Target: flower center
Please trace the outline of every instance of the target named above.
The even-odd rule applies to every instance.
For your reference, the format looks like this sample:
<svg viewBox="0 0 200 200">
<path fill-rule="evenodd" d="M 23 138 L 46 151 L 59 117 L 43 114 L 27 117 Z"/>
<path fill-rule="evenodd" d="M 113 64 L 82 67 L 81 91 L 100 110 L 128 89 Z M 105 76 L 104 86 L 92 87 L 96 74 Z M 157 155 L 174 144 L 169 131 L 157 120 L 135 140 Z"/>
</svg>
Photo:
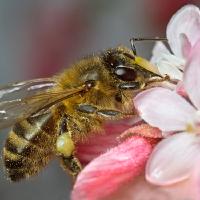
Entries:
<svg viewBox="0 0 200 200">
<path fill-rule="evenodd" d="M 200 134 L 200 110 L 196 111 L 198 112 L 195 112 L 194 116 L 191 122 L 187 124 L 186 129 L 187 132 L 190 133 Z"/>
</svg>

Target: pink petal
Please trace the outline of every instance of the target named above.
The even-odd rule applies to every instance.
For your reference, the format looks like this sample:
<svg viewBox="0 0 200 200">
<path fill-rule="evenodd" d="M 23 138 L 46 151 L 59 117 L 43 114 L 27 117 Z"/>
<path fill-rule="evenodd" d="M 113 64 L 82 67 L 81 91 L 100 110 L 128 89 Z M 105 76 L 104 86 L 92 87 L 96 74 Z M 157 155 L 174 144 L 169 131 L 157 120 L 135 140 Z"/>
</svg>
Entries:
<svg viewBox="0 0 200 200">
<path fill-rule="evenodd" d="M 127 122 L 121 120 L 115 123 L 111 123 L 111 122 L 104 125 L 103 130 L 99 133 L 91 133 L 90 137 L 89 135 L 86 141 L 81 142 L 78 144 L 77 145 L 77 150 L 76 154 L 77 156 L 80 160 L 83 165 L 85 165 L 98 156 L 107 151 L 107 149 L 111 148 L 117 145 L 118 143 L 117 137 L 124 131 L 131 127 L 132 127 L 132 125 L 128 123 L 128 119 Z"/>
<path fill-rule="evenodd" d="M 148 157 L 152 150 L 151 146 L 145 139 L 141 137 L 136 136 L 127 140 L 118 146 L 109 150 L 107 153 L 103 154 L 95 159 L 86 166 L 80 174 L 77 179 L 72 193 L 72 200 L 97 200 L 107 196 L 118 190 L 123 184 L 131 180 L 134 180 L 136 176 L 138 176 L 144 169 L 145 164 Z"/>
<path fill-rule="evenodd" d="M 192 50 L 190 58 L 188 63 L 187 64 L 184 75 L 184 86 L 188 94 L 190 99 L 195 106 L 199 109 L 200 109 L 200 55 L 199 57 L 200 51 L 200 40 L 199 40 Z"/>
<path fill-rule="evenodd" d="M 137 177 L 137 178 L 121 187 L 119 190 L 114 193 L 108 198 L 104 199 L 105 200 L 199 200 L 200 198 L 200 193 L 199 186 L 200 178 L 199 174 L 196 176 L 191 178 L 173 185 L 169 186 L 157 186 L 147 182 L 144 177 L 144 176 Z"/>
<path fill-rule="evenodd" d="M 192 44 L 190 42 L 188 37 L 183 33 L 181 33 L 180 36 L 180 42 L 182 46 L 181 45 L 182 54 L 184 58 L 187 58 L 191 50 L 192 46 Z"/>
<path fill-rule="evenodd" d="M 151 183 L 158 185 L 168 185 L 173 184 L 186 179 L 191 176 L 194 166 L 195 162 L 200 158 L 199 154 L 200 152 L 200 136 L 198 135 L 186 133 L 181 133 L 169 137 L 169 138 L 162 140 L 154 149 L 147 163 L 146 168 L 146 179 Z"/>
<path fill-rule="evenodd" d="M 188 95 L 185 90 L 184 86 L 183 81 L 179 81 L 177 85 L 175 91 L 176 89 L 176 91 L 179 95 L 184 97 L 188 97 Z"/>
<path fill-rule="evenodd" d="M 187 48 L 188 50 L 190 49 L 190 45 L 193 46 L 200 37 L 200 13 L 199 8 L 193 5 L 187 5 L 183 7 L 173 16 L 168 24 L 167 29 L 167 37 L 171 48 L 175 55 L 176 55 L 181 58 L 185 58 L 183 54 L 187 54 L 186 53 Z"/>
<path fill-rule="evenodd" d="M 198 195 L 200 195 L 199 185 L 200 183 L 200 172 L 199 168 L 200 164 L 200 159 L 199 158 L 197 159 L 196 160 L 194 168 L 192 175 L 192 177 L 191 177 L 194 183 L 198 184 Z M 196 189 L 195 185 L 193 184 L 195 189 Z M 200 198 L 196 198 L 199 199 L 200 199 Z"/>
<path fill-rule="evenodd" d="M 187 123 L 191 121 L 191 116 L 194 114 L 195 110 L 187 101 L 180 96 L 174 92 L 170 90 L 165 88 L 161 88 L 157 87 L 158 88 L 153 88 L 145 91 L 137 95 L 134 100 L 134 104 L 140 115 L 144 120 L 152 126 L 157 127 L 163 131 L 167 132 L 185 130 L 186 126 Z"/>
</svg>

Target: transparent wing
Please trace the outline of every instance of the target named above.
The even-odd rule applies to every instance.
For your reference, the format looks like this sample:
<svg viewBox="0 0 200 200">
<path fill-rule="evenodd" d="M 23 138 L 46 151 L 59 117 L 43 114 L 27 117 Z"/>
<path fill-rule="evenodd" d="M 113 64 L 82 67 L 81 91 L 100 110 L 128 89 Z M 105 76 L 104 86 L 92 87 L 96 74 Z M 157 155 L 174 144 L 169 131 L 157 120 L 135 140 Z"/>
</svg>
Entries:
<svg viewBox="0 0 200 200">
<path fill-rule="evenodd" d="M 54 86 L 55 86 L 56 83 L 51 79 L 47 78 L 42 78 L 44 79 L 37 79 L 9 84 L 0 88 L 0 128 L 4 128 L 10 126 L 16 122 L 16 121 L 24 116 L 26 116 L 31 112 L 32 108 L 30 108 L 30 103 L 26 102 L 25 104 L 24 100 L 32 97 L 37 94 L 38 95 L 39 93 L 43 93 Z"/>
<path fill-rule="evenodd" d="M 51 107 L 59 102 L 72 96 L 80 93 L 83 89 L 83 87 L 78 88 L 74 89 L 57 91 L 52 89 L 56 86 L 56 82 L 52 79 L 37 79 L 33 80 L 11 84 L 0 88 L 0 129 L 10 126 L 19 121 L 30 116 L 34 116 L 39 115 L 45 112 L 48 112 Z"/>
</svg>

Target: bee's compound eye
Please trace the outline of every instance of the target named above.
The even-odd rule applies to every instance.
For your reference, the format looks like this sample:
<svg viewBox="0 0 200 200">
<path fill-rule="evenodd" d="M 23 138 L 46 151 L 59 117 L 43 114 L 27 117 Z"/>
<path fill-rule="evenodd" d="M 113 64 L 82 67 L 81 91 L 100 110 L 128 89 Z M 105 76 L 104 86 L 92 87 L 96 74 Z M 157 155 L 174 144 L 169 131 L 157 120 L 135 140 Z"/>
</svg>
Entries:
<svg viewBox="0 0 200 200">
<path fill-rule="evenodd" d="M 124 60 L 121 58 L 118 57 L 120 56 L 116 53 L 111 53 L 107 55 L 104 57 L 104 60 L 106 64 L 109 68 L 114 68 L 120 65 L 123 65 L 124 64 Z"/>
<path fill-rule="evenodd" d="M 120 66 L 116 67 L 116 68 L 114 72 L 117 76 L 118 78 L 124 81 L 133 81 L 135 80 L 137 76 L 137 72 L 133 69 L 128 67 L 123 66 Z"/>
<path fill-rule="evenodd" d="M 121 64 L 123 64 L 123 62 L 121 60 L 112 58 L 110 61 L 110 65 L 111 67 L 115 67 Z"/>
</svg>

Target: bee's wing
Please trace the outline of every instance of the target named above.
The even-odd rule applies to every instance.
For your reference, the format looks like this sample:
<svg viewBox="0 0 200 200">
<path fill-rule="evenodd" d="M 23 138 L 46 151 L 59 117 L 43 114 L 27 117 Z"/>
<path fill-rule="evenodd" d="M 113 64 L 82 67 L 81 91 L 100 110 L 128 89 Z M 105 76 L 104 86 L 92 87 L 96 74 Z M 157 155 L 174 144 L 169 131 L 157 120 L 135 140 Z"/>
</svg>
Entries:
<svg viewBox="0 0 200 200">
<path fill-rule="evenodd" d="M 6 85 L 7 86 L 0 87 L 0 128 L 4 128 L 10 126 L 16 122 L 17 120 L 30 114 L 33 108 L 30 107 L 29 102 L 24 103 L 24 100 L 30 98 L 35 95 L 43 92 L 51 88 L 56 84 L 52 79 L 44 78 L 42 79 L 38 79 L 21 82 L 14 83 Z"/>
<path fill-rule="evenodd" d="M 53 89 L 54 86 L 56 86 L 56 82 L 52 79 L 37 79 L 33 80 L 11 84 L 0 88 L 0 129 L 13 125 L 16 122 L 33 115 L 36 116 L 48 111 L 50 107 L 59 102 L 70 97 L 78 92 L 84 90 L 80 88 L 75 89 L 58 91 Z"/>
</svg>

